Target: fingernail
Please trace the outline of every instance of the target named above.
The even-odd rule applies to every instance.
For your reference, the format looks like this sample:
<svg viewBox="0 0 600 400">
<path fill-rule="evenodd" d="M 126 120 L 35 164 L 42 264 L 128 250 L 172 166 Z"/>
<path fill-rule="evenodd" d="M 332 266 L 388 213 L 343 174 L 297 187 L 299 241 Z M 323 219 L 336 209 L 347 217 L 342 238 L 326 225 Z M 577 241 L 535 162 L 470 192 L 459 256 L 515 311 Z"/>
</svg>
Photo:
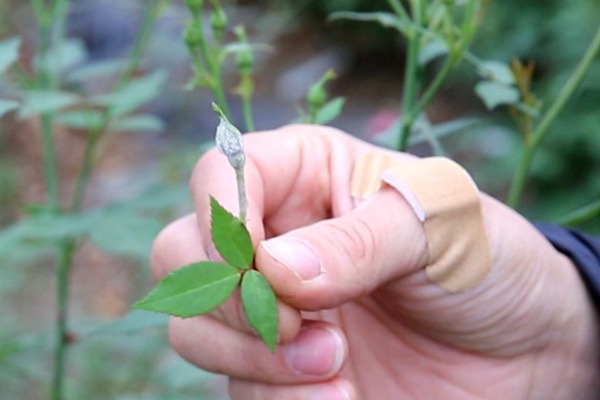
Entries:
<svg viewBox="0 0 600 400">
<path fill-rule="evenodd" d="M 302 242 L 293 240 L 279 238 L 275 238 L 261 243 L 261 246 L 275 259 L 297 275 L 302 280 L 307 280 L 314 279 L 322 273 L 321 263 L 315 252 Z"/>
<path fill-rule="evenodd" d="M 290 344 L 284 346 L 284 352 L 287 363 L 293 369 L 301 374 L 315 376 L 327 376 L 338 371 L 341 366 L 343 359 L 343 355 L 344 349 L 342 340 L 338 333 L 326 328 L 306 328 L 301 331 L 296 339 Z"/>
</svg>

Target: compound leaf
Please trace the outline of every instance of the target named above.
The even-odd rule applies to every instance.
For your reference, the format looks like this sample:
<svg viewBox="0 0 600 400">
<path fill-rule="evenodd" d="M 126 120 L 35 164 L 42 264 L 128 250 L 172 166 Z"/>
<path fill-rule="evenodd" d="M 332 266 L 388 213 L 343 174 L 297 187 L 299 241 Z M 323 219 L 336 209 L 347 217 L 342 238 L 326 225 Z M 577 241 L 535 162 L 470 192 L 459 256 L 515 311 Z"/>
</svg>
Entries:
<svg viewBox="0 0 600 400">
<path fill-rule="evenodd" d="M 207 262 L 194 263 L 171 272 L 149 293 L 147 297 L 136 303 L 134 307 L 185 318 L 199 315 L 209 312 L 217 307 L 225 301 L 237 287 L 240 277 L 240 271 L 225 263 Z"/>
<path fill-rule="evenodd" d="M 211 196 L 210 200 L 211 210 L 211 231 L 213 243 L 223 259 L 233 266 L 242 269 L 247 269 L 251 266 L 254 257 L 254 253 L 250 235 L 242 221 L 230 213 Z"/>
<path fill-rule="evenodd" d="M 241 296 L 244 312 L 251 326 L 259 335 L 272 353 L 276 346 L 277 335 L 278 331 L 278 315 L 276 297 L 268 281 L 257 270 L 247 270 L 243 277 L 241 287 Z"/>
</svg>

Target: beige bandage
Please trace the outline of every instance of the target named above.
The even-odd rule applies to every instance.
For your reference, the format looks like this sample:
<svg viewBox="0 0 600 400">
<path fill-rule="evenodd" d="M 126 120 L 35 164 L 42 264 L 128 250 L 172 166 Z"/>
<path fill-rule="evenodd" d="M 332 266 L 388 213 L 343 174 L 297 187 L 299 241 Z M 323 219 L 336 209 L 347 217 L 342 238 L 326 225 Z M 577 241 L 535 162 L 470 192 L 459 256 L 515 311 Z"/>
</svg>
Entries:
<svg viewBox="0 0 600 400">
<path fill-rule="evenodd" d="M 430 280 L 452 292 L 462 291 L 477 285 L 487 276 L 491 267 L 491 258 L 489 244 L 481 213 L 480 194 L 474 182 L 462 167 L 450 159 L 439 157 L 424 158 L 415 161 L 403 162 L 383 153 L 369 153 L 358 161 L 354 169 L 351 184 L 351 195 L 357 199 L 364 199 L 375 193 L 385 183 L 394 188 L 406 199 L 419 219 L 423 224 L 427 239 L 429 255 L 429 261 L 426 272 Z"/>
</svg>

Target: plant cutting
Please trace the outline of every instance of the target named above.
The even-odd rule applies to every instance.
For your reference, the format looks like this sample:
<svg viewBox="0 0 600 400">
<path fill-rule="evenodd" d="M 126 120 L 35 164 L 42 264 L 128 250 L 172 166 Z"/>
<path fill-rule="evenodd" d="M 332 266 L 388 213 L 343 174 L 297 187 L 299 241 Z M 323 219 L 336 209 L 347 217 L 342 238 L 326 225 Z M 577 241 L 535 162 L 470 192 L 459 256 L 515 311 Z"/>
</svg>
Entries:
<svg viewBox="0 0 600 400">
<path fill-rule="evenodd" d="M 210 196 L 211 220 L 211 237 L 216 249 L 224 261 L 202 261 L 190 264 L 174 271 L 168 275 L 143 299 L 135 304 L 135 307 L 179 317 L 187 318 L 209 313 L 223 303 L 239 288 L 243 309 L 249 323 L 272 353 L 275 349 L 278 329 L 278 317 L 276 297 L 269 283 L 259 271 L 253 269 L 254 251 L 250 235 L 245 225 L 247 205 L 244 177 L 245 158 L 241 132 L 230 123 L 220 108 L 213 102 L 213 107 L 220 119 L 216 134 L 217 149 L 225 155 L 236 173 L 240 216 L 236 217 L 222 206 L 214 197 Z"/>
</svg>

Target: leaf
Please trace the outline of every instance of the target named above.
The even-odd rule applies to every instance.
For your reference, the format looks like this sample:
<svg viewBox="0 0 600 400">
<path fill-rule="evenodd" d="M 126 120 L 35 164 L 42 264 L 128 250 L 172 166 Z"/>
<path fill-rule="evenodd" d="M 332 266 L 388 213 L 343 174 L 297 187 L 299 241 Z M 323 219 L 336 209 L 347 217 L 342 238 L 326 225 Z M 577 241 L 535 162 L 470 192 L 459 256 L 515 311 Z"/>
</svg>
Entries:
<svg viewBox="0 0 600 400">
<path fill-rule="evenodd" d="M 93 215 L 93 227 L 89 233 L 92 243 L 102 250 L 115 254 L 136 257 L 142 259 L 146 259 L 150 251 L 153 240 L 160 230 L 162 225 L 158 218 L 150 215 L 139 215 L 135 211 L 109 207 L 105 209 L 100 210 Z"/>
<path fill-rule="evenodd" d="M 19 107 L 19 103 L 15 101 L 9 100 L 4 100 L 0 99 L 0 118 L 5 114 L 9 112 L 18 108 Z"/>
<path fill-rule="evenodd" d="M 19 50 L 21 43 L 21 38 L 15 37 L 0 42 L 0 74 L 3 74 L 18 58 L 19 54 Z"/>
<path fill-rule="evenodd" d="M 514 75 L 510 67 L 504 63 L 496 61 L 487 61 L 479 64 L 478 72 L 481 77 L 487 80 L 495 82 L 500 84 L 509 86 L 514 84 L 515 80 Z"/>
<path fill-rule="evenodd" d="M 158 71 L 154 73 L 132 81 L 114 93 L 106 94 L 95 96 L 92 100 L 93 103 L 107 106 L 111 108 L 112 115 L 115 117 L 123 116 L 138 109 L 143 105 L 156 98 L 160 93 L 161 89 L 166 82 L 167 76 L 163 71 Z"/>
<path fill-rule="evenodd" d="M 519 91 L 514 87 L 488 81 L 484 81 L 477 84 L 475 88 L 476 93 L 483 101 L 487 108 L 491 110 L 500 105 L 519 103 L 520 96 Z"/>
<path fill-rule="evenodd" d="M 341 20 L 343 19 L 350 20 L 368 22 L 378 22 L 381 26 L 395 29 L 405 34 L 407 34 L 412 28 L 411 22 L 405 19 L 401 19 L 393 13 L 387 12 L 357 12 L 341 11 L 332 13 L 329 18 L 330 21 Z"/>
<path fill-rule="evenodd" d="M 276 297 L 268 281 L 257 270 L 249 270 L 244 273 L 241 285 L 241 296 L 244 312 L 251 326 L 259 335 L 272 353 L 276 345 L 278 330 L 278 314 Z"/>
<path fill-rule="evenodd" d="M 227 299 L 238 285 L 240 274 L 239 270 L 227 264 L 211 262 L 200 262 L 183 267 L 172 272 L 163 279 L 150 293 L 147 297 L 136 303 L 133 307 L 185 318 L 199 315 L 209 312 L 217 307 Z"/>
<path fill-rule="evenodd" d="M 142 114 L 122 119 L 116 122 L 113 127 L 113 130 L 121 132 L 129 132 L 152 131 L 158 132 L 163 131 L 165 126 L 163 121 L 159 118 L 155 116 L 146 114 Z"/>
<path fill-rule="evenodd" d="M 66 39 L 59 42 L 51 48 L 49 50 L 45 59 L 49 61 L 45 66 L 56 74 L 82 63 L 87 58 L 87 52 L 84 44 L 81 40 L 75 39 Z M 44 64 L 40 62 L 39 57 L 33 61 L 39 67 L 44 68 Z"/>
<path fill-rule="evenodd" d="M 111 77 L 125 70 L 127 64 L 126 60 L 113 59 L 95 62 L 85 65 L 74 70 L 68 75 L 68 79 L 81 82 L 101 78 Z"/>
<path fill-rule="evenodd" d="M 341 113 L 346 99 L 342 97 L 338 97 L 330 101 L 325 104 L 317 111 L 315 119 L 315 123 L 320 124 L 326 124 L 332 121 L 338 117 Z"/>
<path fill-rule="evenodd" d="M 30 91 L 25 93 L 23 101 L 23 105 L 19 111 L 19 118 L 27 118 L 35 115 L 54 112 L 75 104 L 79 101 L 79 97 L 72 93 L 57 91 Z"/>
<path fill-rule="evenodd" d="M 441 56 L 447 54 L 449 50 L 448 45 L 444 41 L 440 40 L 431 40 L 424 45 L 420 50 L 418 61 L 421 66 L 427 65 L 428 63 L 432 61 L 436 58 Z"/>
<path fill-rule="evenodd" d="M 101 112 L 90 110 L 80 111 L 64 112 L 57 115 L 56 120 L 66 126 L 74 129 L 89 130 L 94 130 L 99 128 L 104 122 L 105 118 Z"/>
<path fill-rule="evenodd" d="M 211 210 L 211 231 L 213 243 L 223 259 L 236 268 L 247 269 L 253 264 L 254 252 L 250 235 L 242 221 L 230 213 L 211 196 L 210 200 Z"/>
</svg>

